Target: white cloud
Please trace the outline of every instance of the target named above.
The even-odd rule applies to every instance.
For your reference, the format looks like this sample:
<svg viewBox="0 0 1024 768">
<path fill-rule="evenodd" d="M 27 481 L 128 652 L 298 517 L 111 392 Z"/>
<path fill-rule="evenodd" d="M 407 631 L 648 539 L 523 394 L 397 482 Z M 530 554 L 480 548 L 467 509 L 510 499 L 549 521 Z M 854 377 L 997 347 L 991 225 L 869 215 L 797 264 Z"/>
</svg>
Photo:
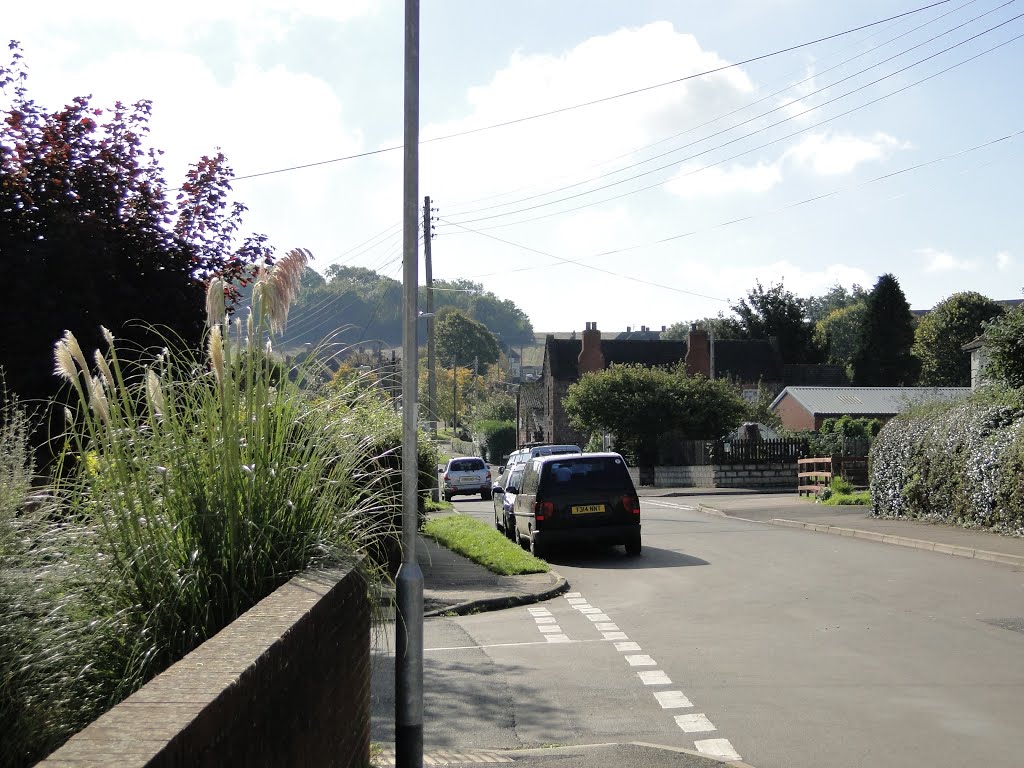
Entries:
<svg viewBox="0 0 1024 768">
<path fill-rule="evenodd" d="M 762 193 L 782 182 L 781 162 L 769 163 L 760 162 L 753 166 L 733 165 L 726 167 L 716 166 L 700 170 L 701 166 L 684 166 L 676 177 L 666 184 L 668 191 L 688 199 L 718 197 L 740 192 Z"/>
<path fill-rule="evenodd" d="M 558 186 L 552 176 L 571 173 L 575 180 L 590 178 L 594 187 L 643 171 L 644 167 L 601 179 L 596 177 L 667 149 L 663 144 L 646 151 L 637 149 L 706 120 L 706 116 L 740 104 L 753 87 L 742 68 L 733 69 L 548 117 L 423 147 L 424 181 L 442 199 L 452 201 L 493 194 L 531 184 L 540 189 Z M 666 80 L 666 72 L 677 78 L 728 64 L 715 53 L 703 50 L 692 35 L 678 33 L 665 21 L 591 38 L 561 54 L 517 54 L 485 84 L 468 89 L 469 113 L 461 119 L 424 126 L 424 139 L 464 131 L 636 89 L 639 84 L 655 84 Z M 609 196 L 630 187 L 614 186 Z M 654 165 L 671 164 L 671 158 L 663 158 Z M 571 189 L 570 194 L 589 188 L 583 185 Z M 604 161 L 626 155 L 612 164 Z"/>
<path fill-rule="evenodd" d="M 955 271 L 973 272 L 977 270 L 977 264 L 973 261 L 965 259 L 959 259 L 950 253 L 929 247 L 914 250 L 917 255 L 926 262 L 924 268 L 926 272 L 931 273 Z"/>
<path fill-rule="evenodd" d="M 862 163 L 884 159 L 897 150 L 907 148 L 908 145 L 885 133 L 876 132 L 869 139 L 846 134 L 814 133 L 803 139 L 797 144 L 787 150 L 785 156 L 812 172 L 824 175 L 836 175 L 849 173 Z"/>
<path fill-rule="evenodd" d="M 236 27 L 240 26 L 251 33 L 257 30 L 280 33 L 295 19 L 302 16 L 341 22 L 372 12 L 378 3 L 374 0 L 179 0 L 165 3 L 140 3 L 135 0 L 101 0 L 91 3 L 83 3 L 78 0 L 54 0 L 48 4 L 44 13 L 30 3 L 14 3 L 4 10 L 5 21 L 13 28 L 61 30 L 81 23 L 127 27 L 140 38 L 147 40 L 181 40 L 218 22 L 227 22 Z"/>
<path fill-rule="evenodd" d="M 1014 265 L 1015 261 L 1012 255 L 1009 251 L 998 251 L 995 258 L 997 267 L 999 271 L 1009 271 Z"/>
</svg>

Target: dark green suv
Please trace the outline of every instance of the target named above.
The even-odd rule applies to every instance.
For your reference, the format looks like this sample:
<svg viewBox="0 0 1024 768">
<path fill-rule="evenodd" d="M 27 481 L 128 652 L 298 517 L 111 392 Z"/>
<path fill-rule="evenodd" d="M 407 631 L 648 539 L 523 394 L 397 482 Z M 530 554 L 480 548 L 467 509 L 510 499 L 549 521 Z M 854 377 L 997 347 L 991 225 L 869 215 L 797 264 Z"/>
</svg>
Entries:
<svg viewBox="0 0 1024 768">
<path fill-rule="evenodd" d="M 519 492 L 516 496 L 513 509 L 516 539 L 536 556 L 543 557 L 554 544 L 582 541 L 603 544 L 624 544 L 629 555 L 639 555 L 641 551 L 641 532 L 639 499 L 623 458 L 618 453 L 586 453 L 577 455 L 552 456 L 533 459 L 527 463 Z"/>
</svg>

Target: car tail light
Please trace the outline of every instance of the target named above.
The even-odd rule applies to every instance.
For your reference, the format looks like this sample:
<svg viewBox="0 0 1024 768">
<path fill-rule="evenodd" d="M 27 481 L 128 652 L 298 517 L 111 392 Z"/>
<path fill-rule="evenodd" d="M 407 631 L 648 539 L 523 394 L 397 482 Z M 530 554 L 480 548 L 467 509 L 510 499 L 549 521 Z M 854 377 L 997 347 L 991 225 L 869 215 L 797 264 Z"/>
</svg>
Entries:
<svg viewBox="0 0 1024 768">
<path fill-rule="evenodd" d="M 445 482 L 448 482 L 449 480 L 449 475 L 446 471 L 441 479 Z"/>
<path fill-rule="evenodd" d="M 534 507 L 535 519 L 538 523 L 553 515 L 554 511 L 554 504 L 550 501 L 544 501 L 542 502 L 535 502 Z"/>
<path fill-rule="evenodd" d="M 492 476 L 490 470 L 487 470 L 486 475 L 487 480 L 490 481 Z"/>
<path fill-rule="evenodd" d="M 638 516 L 640 515 L 640 506 L 638 498 L 630 495 L 626 495 L 622 497 L 623 507 L 627 513 L 631 513 Z"/>
</svg>

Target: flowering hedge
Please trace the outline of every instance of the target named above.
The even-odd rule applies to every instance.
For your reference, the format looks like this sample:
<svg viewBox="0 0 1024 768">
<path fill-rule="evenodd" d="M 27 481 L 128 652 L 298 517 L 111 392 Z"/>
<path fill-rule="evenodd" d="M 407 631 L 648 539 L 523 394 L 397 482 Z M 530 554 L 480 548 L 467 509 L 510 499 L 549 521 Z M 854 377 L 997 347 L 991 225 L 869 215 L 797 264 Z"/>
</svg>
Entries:
<svg viewBox="0 0 1024 768">
<path fill-rule="evenodd" d="M 928 518 L 973 528 L 981 527 L 1024 536 L 1024 391 L 989 386 L 963 400 L 916 407 L 892 420 L 881 430 L 872 447 L 870 487 L 874 513 L 878 516 Z"/>
</svg>

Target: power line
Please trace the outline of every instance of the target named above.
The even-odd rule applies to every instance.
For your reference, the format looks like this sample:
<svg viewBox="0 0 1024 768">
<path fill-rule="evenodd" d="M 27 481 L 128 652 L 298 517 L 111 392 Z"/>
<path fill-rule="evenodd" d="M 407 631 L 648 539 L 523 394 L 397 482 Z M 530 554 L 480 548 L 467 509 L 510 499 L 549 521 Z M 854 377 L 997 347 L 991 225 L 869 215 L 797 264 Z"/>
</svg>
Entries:
<svg viewBox="0 0 1024 768">
<path fill-rule="evenodd" d="M 645 159 L 587 179 L 550 190 L 503 203 L 498 203 L 457 213 L 456 216 L 464 216 L 526 202 L 592 183 L 601 179 L 609 177 L 671 155 L 682 150 L 699 144 L 753 122 L 779 111 L 791 107 L 795 104 L 832 88 L 915 50 L 932 42 L 1005 7 L 1011 4 L 1016 0 L 1007 0 L 1003 4 L 961 23 L 930 38 L 849 75 L 812 91 L 797 98 L 742 121 L 700 138 L 670 150 Z M 749 107 L 766 100 L 787 90 L 787 88 L 731 112 L 725 116 L 730 116 Z M 662 170 L 671 166 L 661 166 L 650 171 L 621 180 L 617 183 L 633 180 L 647 174 Z M 767 130 L 795 117 L 790 117 L 783 121 L 777 122 L 758 131 Z M 608 188 L 608 186 L 604 186 L 591 190 L 587 190 L 580 194 L 586 194 Z M 697 127 L 703 127 L 723 118 L 716 118 Z M 882 78 L 861 87 L 866 88 L 881 81 Z M 696 129 L 690 129 L 677 135 L 672 138 L 684 135 Z M 547 204 L 552 204 L 573 198 L 562 198 Z M 836 98 L 842 98 L 858 91 L 855 90 Z M 467 223 L 481 220 L 483 219 L 464 219 Z M 827 105 L 831 101 L 827 101 L 813 109 Z M 741 138 L 745 138 L 755 134 L 751 133 Z M 807 110 L 796 117 L 807 114 Z M 652 144 L 643 149 L 646 149 L 656 145 Z M 806 78 L 802 83 L 814 78 Z M 526 208 L 519 211 L 531 210 L 531 208 Z M 900 70 L 893 74 L 898 74 L 904 70 Z M 667 140 L 663 140 L 656 143 L 662 143 Z M 690 156 L 689 160 L 697 156 Z M 818 73 L 817 77 L 824 73 Z M 790 87 L 796 87 L 798 83 Z M 714 149 L 726 145 L 720 145 Z M 509 212 L 510 215 L 516 212 Z"/>
<path fill-rule="evenodd" d="M 595 258 L 648 248 L 770 215 L 799 207 L 934 165 L 1012 140 L 1024 134 L 1022 129 L 965 149 L 881 175 L 868 180 L 829 191 L 825 193 L 785 204 L 769 210 L 744 216 L 648 242 L 591 254 L 588 258 Z M 582 259 L 576 260 L 561 257 L 511 241 L 490 235 L 483 231 L 446 221 L 445 223 L 458 227 L 470 233 L 493 239 L 521 249 L 556 259 L 558 264 L 503 269 L 499 272 L 479 274 L 476 278 L 530 271 L 565 264 L 571 264 L 608 272 L 617 276 L 628 277 L 586 264 Z M 647 283 L 672 290 L 680 290 L 654 283 Z"/>
<path fill-rule="evenodd" d="M 551 116 L 672 85 L 759 61 L 797 50 L 883 24 L 945 4 L 953 0 L 939 0 L 934 2 L 902 13 L 812 40 L 690 75 L 581 103 L 485 126 L 453 133 L 420 141 L 420 145 L 442 141 Z M 403 145 L 399 144 L 370 151 L 233 177 L 234 182 L 299 170 L 361 158 L 402 149 Z"/>
<path fill-rule="evenodd" d="M 677 288 L 591 265 L 579 260 L 573 260 L 498 237 L 479 230 L 471 229 L 455 222 L 444 222 L 448 224 L 478 235 L 528 251 L 554 259 L 567 264 L 572 264 L 623 279 L 684 294 L 716 301 L 727 302 L 727 300 Z M 528 270 L 530 268 L 520 268 L 516 269 L 503 270 L 503 273 L 509 273 Z"/>
<path fill-rule="evenodd" d="M 667 137 L 658 140 L 644 146 L 588 166 L 584 170 L 601 167 L 688 134 L 718 122 L 773 98 L 878 50 L 894 42 L 961 10 L 978 0 L 968 0 L 961 5 L 897 35 L 867 51 L 863 51 L 836 64 L 777 90 L 763 97 Z M 448 207 L 460 208 L 536 188 L 542 185 L 536 183 L 532 183 L 516 189 L 471 200 L 454 203 Z M 882 30 L 866 37 L 842 50 L 844 51 L 886 31 Z M 487 208 L 480 208 L 472 211 L 460 211 L 454 215 L 463 215 Z M 547 193 L 551 193 L 578 185 L 567 185 Z M 615 173 L 635 166 L 631 164 L 610 173 Z M 502 204 L 497 204 L 491 207 L 514 204 L 510 202 Z M 806 94 L 800 98 L 805 98 L 812 94 Z M 656 158 L 648 158 L 647 162 Z"/>
<path fill-rule="evenodd" d="M 883 77 L 806 110 L 798 115 L 786 118 L 770 125 L 669 164 L 590 190 L 548 202 L 505 213 L 465 220 L 457 223 L 465 224 L 509 216 L 563 202 L 606 189 L 680 164 L 726 146 L 733 144 L 806 114 L 903 72 L 910 68 L 966 43 L 999 27 L 1021 18 L 1023 13 L 1002 23 Z M 935 78 L 1021 38 L 1024 34 L 1019 34 L 1005 41 L 901 88 L 814 124 L 715 162 L 698 168 L 676 177 L 683 178 L 704 171 L 806 132 L 848 115 Z M 657 183 L 592 202 L 543 215 L 490 227 L 497 228 L 522 224 L 561 215 L 608 202 L 663 186 L 664 182 Z M 445 222 L 450 225 L 457 222 Z"/>
</svg>

